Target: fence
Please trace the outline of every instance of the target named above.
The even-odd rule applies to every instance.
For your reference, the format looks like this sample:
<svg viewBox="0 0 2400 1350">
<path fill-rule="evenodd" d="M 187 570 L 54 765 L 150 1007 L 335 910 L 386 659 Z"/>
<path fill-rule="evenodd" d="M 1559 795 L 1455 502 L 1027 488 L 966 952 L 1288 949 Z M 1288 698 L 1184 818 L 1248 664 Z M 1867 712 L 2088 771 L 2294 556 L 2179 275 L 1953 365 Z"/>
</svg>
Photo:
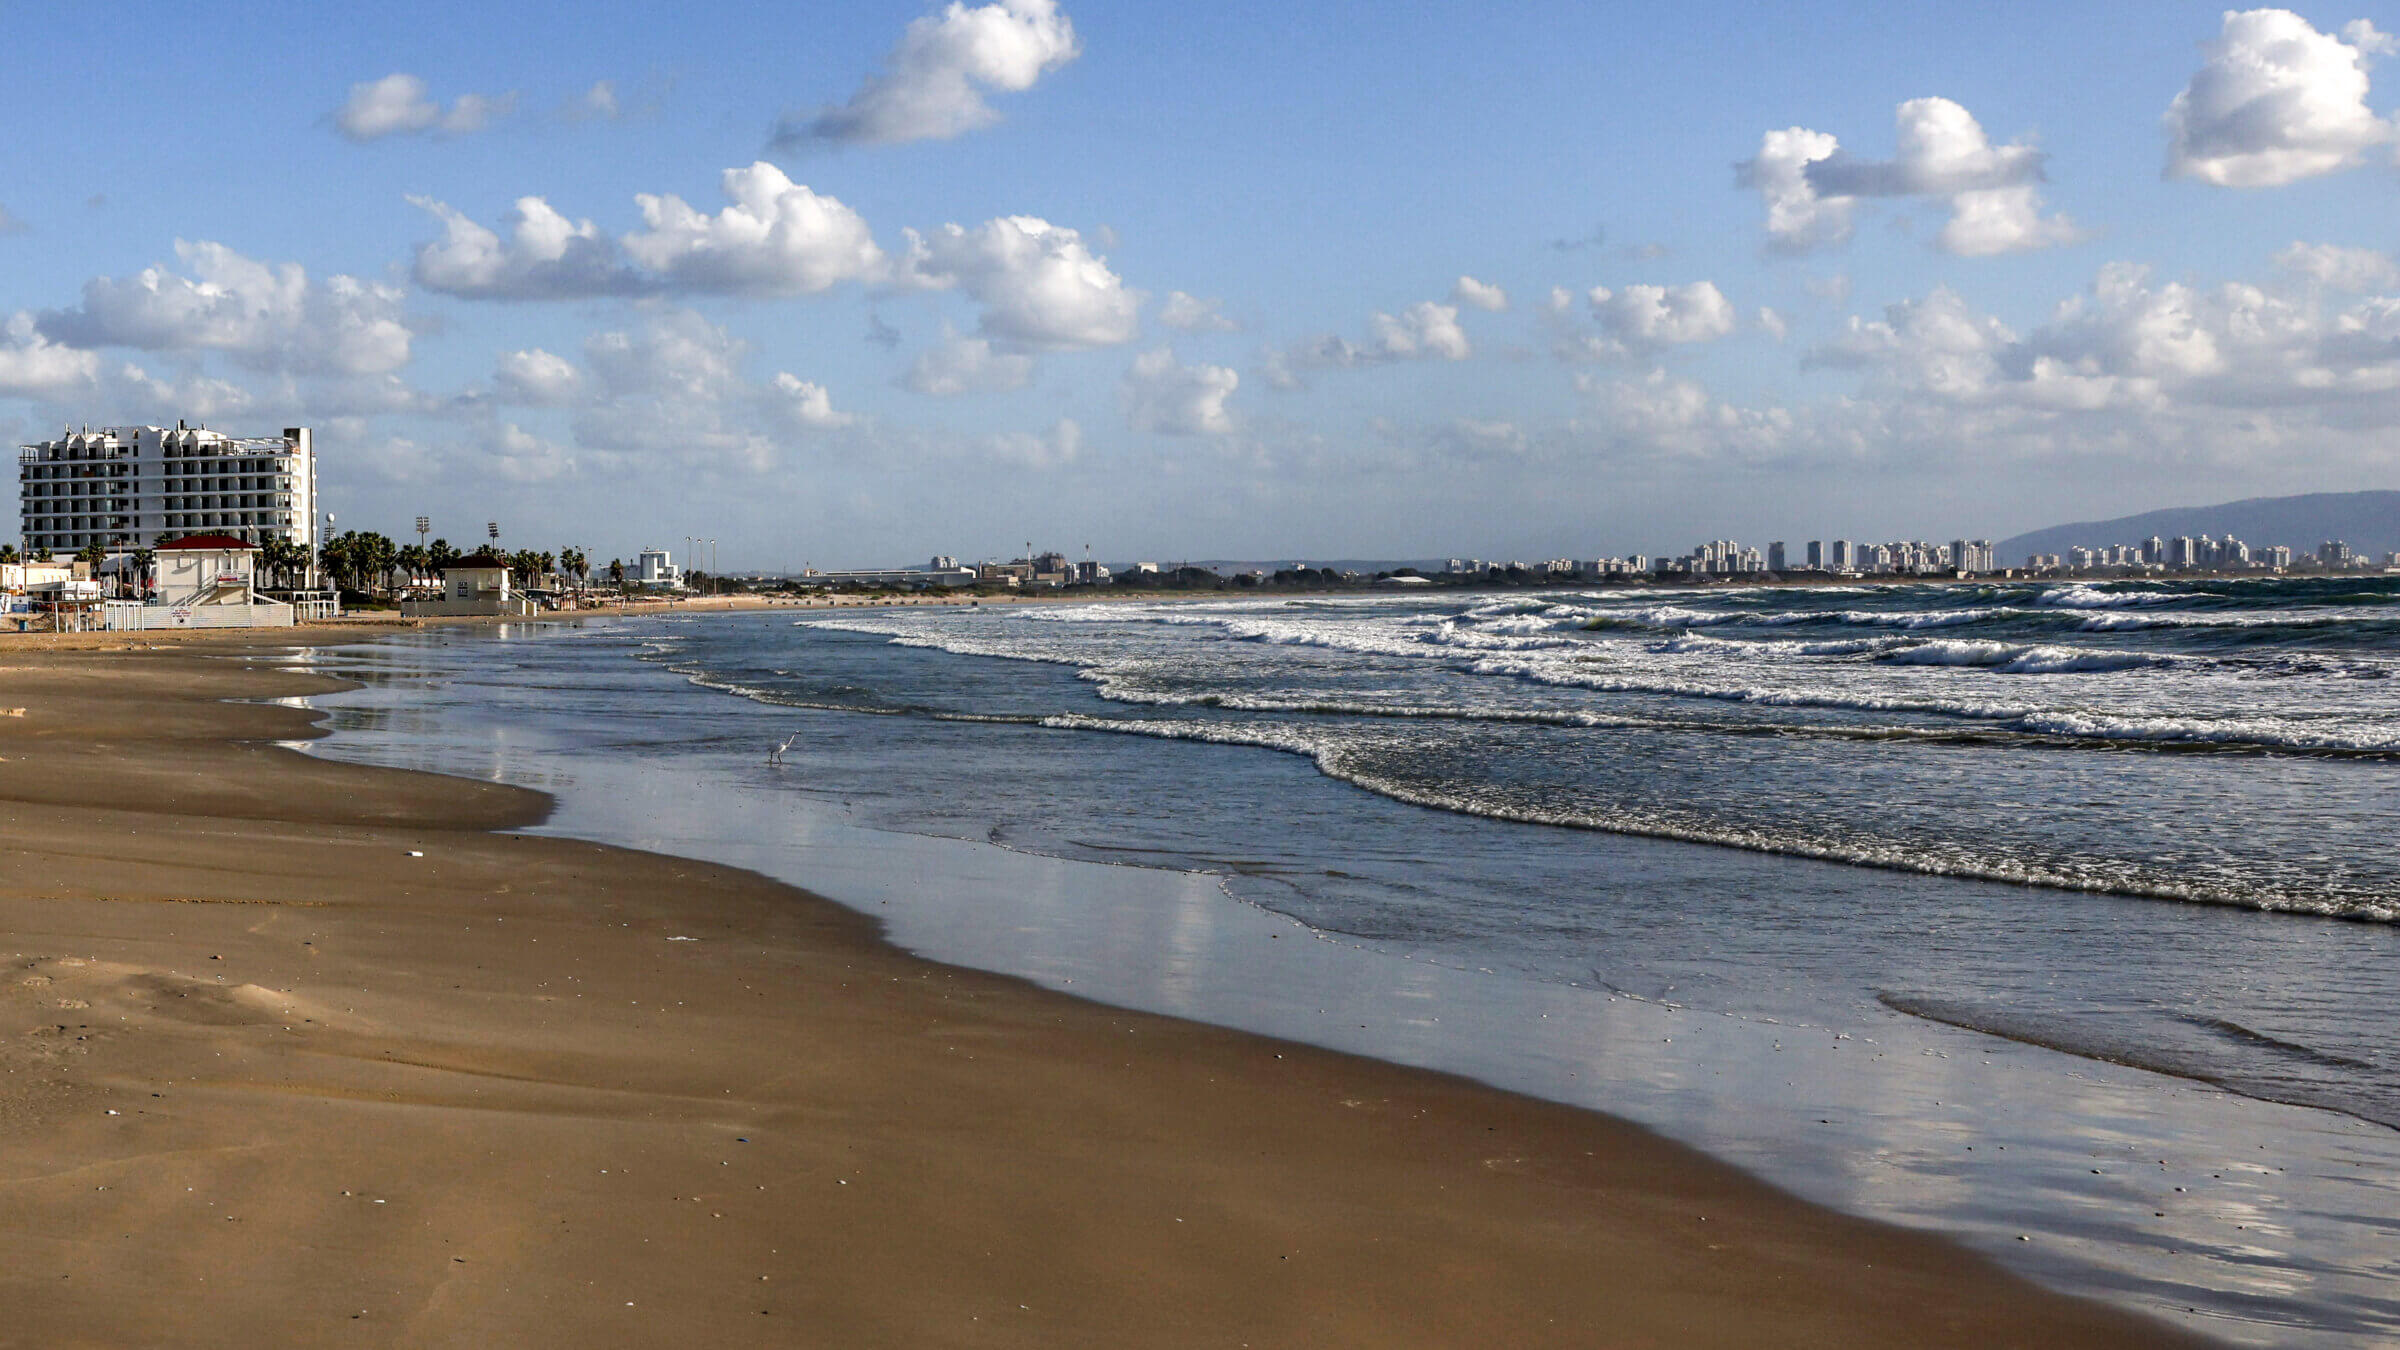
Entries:
<svg viewBox="0 0 2400 1350">
<path fill-rule="evenodd" d="M 111 631 L 136 631 L 181 628 L 224 628 L 291 627 L 295 622 L 294 606 L 269 602 L 242 604 L 183 606 L 146 605 L 127 601 L 105 602 L 105 627 Z"/>
</svg>

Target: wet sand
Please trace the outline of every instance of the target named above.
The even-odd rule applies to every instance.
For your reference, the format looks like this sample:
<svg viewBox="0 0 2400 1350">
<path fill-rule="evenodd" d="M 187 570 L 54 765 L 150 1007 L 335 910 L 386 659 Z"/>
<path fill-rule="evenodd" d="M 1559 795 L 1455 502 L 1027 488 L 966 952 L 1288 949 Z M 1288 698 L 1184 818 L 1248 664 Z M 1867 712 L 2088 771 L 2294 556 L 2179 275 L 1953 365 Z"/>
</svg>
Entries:
<svg viewBox="0 0 2400 1350">
<path fill-rule="evenodd" d="M 853 912 L 743 871 L 513 831 L 541 820 L 547 799 L 512 787 L 327 762 L 272 745 L 310 734 L 303 710 L 219 701 L 322 693 L 328 682 L 223 658 L 294 641 L 292 634 L 0 645 L 0 1345 L 1123 1345 L 2090 1346 L 2199 1344 L 2175 1329 L 2040 1290 L 1950 1243 L 1811 1207 L 1641 1128 L 1456 1079 L 1090 1003 L 900 954 Z"/>
</svg>

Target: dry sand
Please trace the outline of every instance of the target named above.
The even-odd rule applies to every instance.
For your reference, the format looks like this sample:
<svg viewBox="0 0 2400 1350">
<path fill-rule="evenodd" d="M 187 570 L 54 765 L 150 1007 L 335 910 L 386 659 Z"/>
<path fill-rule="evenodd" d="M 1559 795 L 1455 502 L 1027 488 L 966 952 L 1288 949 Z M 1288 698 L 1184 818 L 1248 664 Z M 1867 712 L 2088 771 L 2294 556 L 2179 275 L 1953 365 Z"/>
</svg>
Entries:
<svg viewBox="0 0 2400 1350">
<path fill-rule="evenodd" d="M 1626 1123 L 1436 1075 L 1084 1002 L 895 952 L 865 918 L 790 888 L 722 867 L 510 831 L 541 819 L 546 799 L 511 787 L 319 761 L 268 743 L 309 734 L 306 712 L 218 699 L 307 694 L 327 683 L 225 658 L 291 639 L 208 635 L 164 644 L 143 638 L 0 645 L 0 1346 L 1603 1346 L 2120 1346 L 2194 1343 L 2124 1313 L 2041 1291 L 1948 1242 L 1829 1213 Z"/>
</svg>

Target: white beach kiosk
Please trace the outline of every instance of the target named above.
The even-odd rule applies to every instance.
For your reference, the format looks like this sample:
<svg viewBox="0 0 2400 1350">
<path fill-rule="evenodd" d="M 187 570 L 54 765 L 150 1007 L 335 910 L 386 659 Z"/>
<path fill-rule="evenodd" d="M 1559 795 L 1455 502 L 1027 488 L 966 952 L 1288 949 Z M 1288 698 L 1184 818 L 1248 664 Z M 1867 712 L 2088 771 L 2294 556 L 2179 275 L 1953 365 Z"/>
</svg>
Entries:
<svg viewBox="0 0 2400 1350">
<path fill-rule="evenodd" d="M 439 598 L 406 600 L 401 604 L 402 613 L 407 616 L 528 616 L 539 612 L 539 604 L 533 598 L 513 590 L 508 560 L 487 551 L 442 563 L 443 588 Z"/>
<path fill-rule="evenodd" d="M 200 534 L 162 542 L 155 550 L 155 589 L 147 604 L 112 600 L 105 605 L 106 626 L 114 631 L 194 627 L 291 627 L 296 619 L 292 605 L 260 598 L 255 591 L 260 546 L 229 534 Z"/>
</svg>

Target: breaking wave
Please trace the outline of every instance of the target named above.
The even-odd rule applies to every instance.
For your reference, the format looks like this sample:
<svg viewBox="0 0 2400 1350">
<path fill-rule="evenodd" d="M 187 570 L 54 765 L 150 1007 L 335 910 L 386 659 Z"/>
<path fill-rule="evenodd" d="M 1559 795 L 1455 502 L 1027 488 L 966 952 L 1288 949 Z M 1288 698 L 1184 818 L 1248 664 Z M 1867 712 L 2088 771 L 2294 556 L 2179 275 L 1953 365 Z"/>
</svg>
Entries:
<svg viewBox="0 0 2400 1350">
<path fill-rule="evenodd" d="M 2047 645 L 2019 645 L 1978 641 L 1935 641 L 1884 652 L 1878 659 L 1895 664 L 1978 667 L 2011 674 L 2103 673 L 2171 664 L 2175 658 L 2157 654 L 2111 651 Z"/>
<path fill-rule="evenodd" d="M 1534 806 L 1489 791 L 1436 789 L 1368 769 L 1358 747 L 1295 725 L 1214 723 L 1059 714 L 1039 720 L 1051 728 L 1269 749 L 1308 758 L 1327 776 L 1408 804 L 1498 820 L 1692 842 L 1844 864 L 2012 885 L 2198 903 L 2384 923 L 2400 921 L 2400 902 L 2318 886 L 2306 891 L 2270 891 L 2112 860 L 2027 856 L 1870 838 L 1834 839 L 1769 826 L 1679 817 L 1638 807 L 1600 811 Z"/>
</svg>

